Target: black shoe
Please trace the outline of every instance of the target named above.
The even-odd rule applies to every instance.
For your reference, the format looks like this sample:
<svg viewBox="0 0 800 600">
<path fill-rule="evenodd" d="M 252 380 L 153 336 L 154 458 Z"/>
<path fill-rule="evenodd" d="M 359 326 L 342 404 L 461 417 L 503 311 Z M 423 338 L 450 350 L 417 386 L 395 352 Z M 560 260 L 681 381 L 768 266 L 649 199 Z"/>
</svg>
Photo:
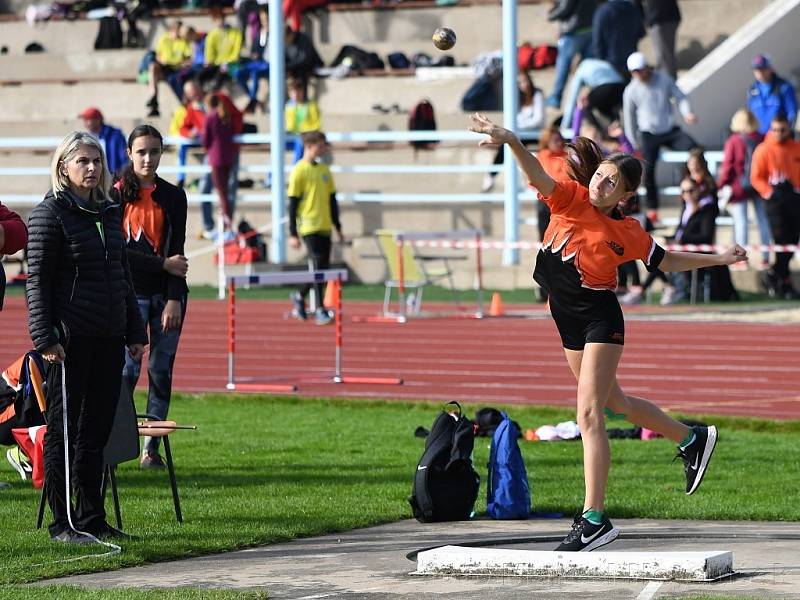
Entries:
<svg viewBox="0 0 800 600">
<path fill-rule="evenodd" d="M 678 448 L 678 453 L 676 458 L 680 457 L 683 461 L 686 478 L 686 494 L 690 495 L 696 491 L 703 479 L 708 464 L 714 451 L 717 440 L 717 431 L 715 426 L 705 427 L 696 426 L 692 428 L 696 439 L 685 449 Z"/>
<path fill-rule="evenodd" d="M 154 105 L 149 108 L 147 115 L 147 117 L 153 118 L 151 117 L 160 117 L 160 113 L 159 110 L 158 105 Z"/>
<path fill-rule="evenodd" d="M 765 290 L 770 297 L 775 297 L 778 293 L 778 281 L 777 277 L 772 269 L 768 269 L 761 273 L 761 282 Z"/>
<path fill-rule="evenodd" d="M 305 301 L 302 295 L 298 291 L 294 291 L 290 296 L 293 303 L 294 307 L 292 311 L 292 316 L 299 320 L 305 321 L 307 318 L 307 314 L 305 305 Z"/>
<path fill-rule="evenodd" d="M 116 528 L 107 523 L 104 523 L 96 537 L 101 540 L 106 541 L 106 540 L 117 541 L 132 540 L 137 538 Z"/>
<path fill-rule="evenodd" d="M 575 517 L 571 531 L 558 547 L 554 550 L 565 552 L 577 552 L 582 551 L 589 552 L 601 546 L 608 544 L 616 539 L 620 533 L 619 529 L 615 528 L 608 518 L 604 514 L 602 522 L 598 525 L 593 524 L 581 515 Z"/>
<path fill-rule="evenodd" d="M 96 542 L 91 537 L 77 532 L 71 529 L 66 529 L 59 533 L 51 536 L 51 540 L 67 544 L 82 545 L 90 544 Z"/>
</svg>

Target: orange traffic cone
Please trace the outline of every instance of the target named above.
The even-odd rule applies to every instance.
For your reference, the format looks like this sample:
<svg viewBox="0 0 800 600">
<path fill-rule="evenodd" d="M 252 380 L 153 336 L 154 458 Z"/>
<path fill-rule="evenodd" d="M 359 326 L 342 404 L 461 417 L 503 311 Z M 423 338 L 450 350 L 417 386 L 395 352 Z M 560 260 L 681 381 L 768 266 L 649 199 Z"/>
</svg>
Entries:
<svg viewBox="0 0 800 600">
<path fill-rule="evenodd" d="M 500 316 L 504 315 L 504 308 L 502 298 L 500 292 L 494 292 L 492 296 L 489 312 L 489 316 Z"/>
<path fill-rule="evenodd" d="M 336 298 L 335 295 L 335 291 L 336 281 L 330 280 L 327 284 L 324 298 L 323 303 L 325 307 L 330 308 L 335 307 Z"/>
</svg>

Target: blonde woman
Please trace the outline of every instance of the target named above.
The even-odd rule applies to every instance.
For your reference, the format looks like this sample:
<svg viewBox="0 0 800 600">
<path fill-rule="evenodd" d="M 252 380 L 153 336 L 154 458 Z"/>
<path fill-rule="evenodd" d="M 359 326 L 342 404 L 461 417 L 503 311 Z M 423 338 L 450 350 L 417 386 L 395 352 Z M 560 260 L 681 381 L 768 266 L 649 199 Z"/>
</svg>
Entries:
<svg viewBox="0 0 800 600">
<path fill-rule="evenodd" d="M 764 138 L 759 132 L 759 122 L 750 110 L 742 108 L 735 112 L 730 123 L 731 134 L 725 142 L 723 150 L 723 159 L 720 169 L 717 184 L 721 191 L 721 196 L 728 198 L 727 210 L 734 220 L 734 239 L 737 244 L 747 247 L 749 236 L 748 205 L 752 202 L 759 230 L 761 245 L 768 246 L 771 242 L 771 232 L 764 201 L 751 184 L 749 174 L 753 152 Z M 769 251 L 761 249 L 762 269 L 769 264 Z"/>
<path fill-rule="evenodd" d="M 103 150 L 96 138 L 85 132 L 71 132 L 58 147 L 51 162 L 51 189 L 32 212 L 29 221 L 27 300 L 29 309 L 29 329 L 34 345 L 47 362 L 47 420 L 49 425 L 44 447 L 45 487 L 54 522 L 48 528 L 53 540 L 77 545 L 94 541 L 86 533 L 101 539 L 125 536 L 106 522 L 102 497 L 103 451 L 111 429 L 120 392 L 125 346 L 133 360 L 141 360 L 147 339 L 133 290 L 122 231 L 120 206 L 109 200 L 110 175 Z M 66 482 L 64 424 L 68 425 L 70 482 Z M 62 373 L 65 379 L 66 400 L 62 396 Z"/>
</svg>

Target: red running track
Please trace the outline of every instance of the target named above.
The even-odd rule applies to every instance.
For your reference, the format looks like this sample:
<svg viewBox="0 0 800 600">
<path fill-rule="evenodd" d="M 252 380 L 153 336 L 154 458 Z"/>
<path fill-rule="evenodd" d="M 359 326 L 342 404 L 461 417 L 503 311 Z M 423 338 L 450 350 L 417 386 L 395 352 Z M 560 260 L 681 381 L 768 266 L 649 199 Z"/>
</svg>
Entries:
<svg viewBox="0 0 800 600">
<path fill-rule="evenodd" d="M 238 301 L 237 306 L 237 382 L 296 384 L 300 395 L 500 403 L 538 404 L 574 406 L 575 385 L 565 361 L 554 325 L 542 309 L 532 318 L 445 319 L 415 319 L 405 324 L 352 322 L 353 315 L 375 315 L 379 307 L 373 303 L 345 303 L 343 375 L 358 377 L 399 377 L 405 380 L 404 386 L 334 384 L 334 327 L 287 319 L 288 303 L 268 301 Z M 627 344 L 618 375 L 627 393 L 650 398 L 663 408 L 690 413 L 710 413 L 785 419 L 800 417 L 800 324 L 767 324 L 661 321 L 627 319 Z M 187 392 L 224 391 L 227 378 L 226 303 L 212 300 L 191 300 L 175 370 L 175 389 Z M 0 318 L 6 333 L 0 356 L 0 364 L 7 365 L 29 347 L 24 306 L 20 298 L 9 298 Z"/>
</svg>

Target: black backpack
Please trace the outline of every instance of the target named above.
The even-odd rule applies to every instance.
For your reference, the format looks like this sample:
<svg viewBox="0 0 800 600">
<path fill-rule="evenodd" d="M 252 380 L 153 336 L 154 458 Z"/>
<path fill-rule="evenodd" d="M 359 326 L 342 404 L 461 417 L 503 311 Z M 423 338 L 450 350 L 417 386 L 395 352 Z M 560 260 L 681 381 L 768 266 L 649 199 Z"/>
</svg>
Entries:
<svg viewBox="0 0 800 600">
<path fill-rule="evenodd" d="M 123 45 L 123 34 L 121 25 L 119 19 L 115 16 L 108 16 L 100 18 L 98 33 L 94 45 L 95 50 L 114 49 L 120 49 Z"/>
<path fill-rule="evenodd" d="M 426 440 L 425 450 L 418 464 L 413 483 L 412 494 L 409 500 L 415 518 L 421 522 L 432 522 L 465 520 L 470 518 L 478 493 L 480 477 L 473 467 L 471 456 L 474 444 L 473 422 L 461 414 L 461 406 L 456 402 L 449 402 L 458 408 L 457 416 L 444 411 L 438 415 Z"/>
<path fill-rule="evenodd" d="M 412 108 L 409 114 L 409 131 L 430 131 L 437 130 L 434 109 L 429 99 L 423 99 Z M 417 140 L 409 142 L 415 149 L 426 148 L 430 148 L 436 141 Z"/>
</svg>

